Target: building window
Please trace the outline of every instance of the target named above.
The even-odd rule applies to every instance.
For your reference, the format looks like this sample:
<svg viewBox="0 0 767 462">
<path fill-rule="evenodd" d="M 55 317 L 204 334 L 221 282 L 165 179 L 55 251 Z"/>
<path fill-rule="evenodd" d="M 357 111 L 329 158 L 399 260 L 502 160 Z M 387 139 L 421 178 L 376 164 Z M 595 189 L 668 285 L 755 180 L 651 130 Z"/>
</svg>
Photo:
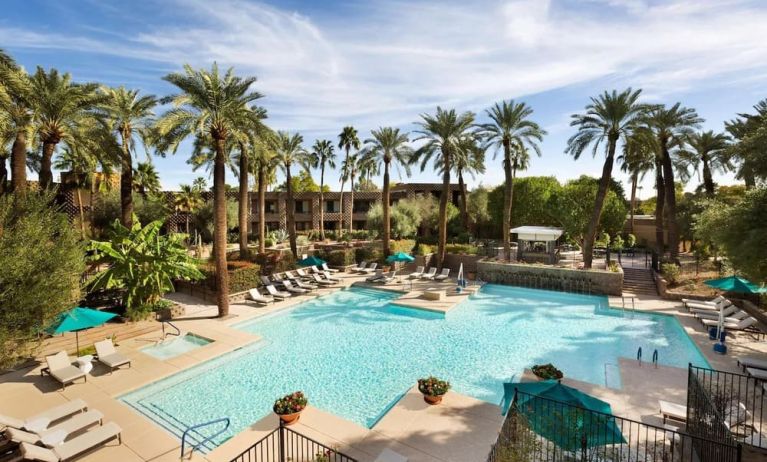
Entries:
<svg viewBox="0 0 767 462">
<path fill-rule="evenodd" d="M 310 206 L 309 201 L 305 200 L 296 200 L 295 203 L 295 213 L 310 213 Z"/>
<path fill-rule="evenodd" d="M 337 229 L 338 229 L 338 224 L 340 224 L 336 221 L 324 221 L 324 229 L 327 231 L 333 231 Z"/>
<path fill-rule="evenodd" d="M 297 232 L 298 231 L 303 231 L 312 229 L 311 222 L 305 221 L 299 221 L 295 223 Z"/>
<path fill-rule="evenodd" d="M 355 220 L 357 221 L 353 221 L 353 229 L 357 230 L 361 230 L 366 229 L 367 222 L 363 220 Z"/>
<path fill-rule="evenodd" d="M 274 231 L 280 229 L 280 225 L 279 222 L 273 221 L 271 221 L 266 223 L 266 230 L 270 232 L 270 231 Z"/>
<path fill-rule="evenodd" d="M 355 200 L 353 206 L 353 212 L 356 213 L 366 213 L 370 210 L 371 201 L 367 200 Z"/>
<path fill-rule="evenodd" d="M 277 206 L 277 201 L 271 200 L 266 200 L 265 203 L 265 213 L 269 214 L 273 214 L 278 213 Z"/>
<path fill-rule="evenodd" d="M 326 200 L 325 203 L 325 212 L 328 213 L 336 213 L 340 211 L 340 201 L 330 200 Z"/>
</svg>

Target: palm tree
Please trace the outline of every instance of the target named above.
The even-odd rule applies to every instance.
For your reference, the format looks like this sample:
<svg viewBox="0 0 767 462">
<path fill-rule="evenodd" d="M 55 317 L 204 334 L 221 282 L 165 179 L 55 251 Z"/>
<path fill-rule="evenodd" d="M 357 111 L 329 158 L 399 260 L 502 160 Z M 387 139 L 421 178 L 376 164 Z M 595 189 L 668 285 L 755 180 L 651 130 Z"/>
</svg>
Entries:
<svg viewBox="0 0 767 462">
<path fill-rule="evenodd" d="M 251 104 L 263 95 L 251 90 L 252 84 L 256 81 L 255 77 L 237 77 L 231 67 L 222 76 L 215 62 L 210 71 L 204 69 L 196 70 L 185 64 L 183 73 L 172 73 L 165 76 L 164 80 L 177 87 L 181 93 L 166 97 L 162 101 L 174 105 L 157 121 L 156 128 L 159 141 L 158 149 L 176 151 L 181 141 L 191 136 L 198 138 L 209 138 L 212 142 L 215 153 L 213 174 L 214 212 L 214 253 L 215 259 L 218 313 L 221 318 L 229 314 L 227 260 L 226 262 L 226 203 L 225 170 L 228 156 L 227 143 L 230 137 L 236 138 L 238 130 L 252 114 Z"/>
<path fill-rule="evenodd" d="M 441 269 L 444 263 L 447 234 L 447 206 L 450 194 L 450 176 L 454 160 L 466 147 L 463 139 L 470 134 L 470 128 L 474 125 L 475 115 L 471 112 L 466 112 L 459 114 L 453 109 L 447 110 L 437 107 L 436 115 L 421 114 L 422 121 L 416 123 L 422 128 L 416 132 L 420 134 L 414 141 L 425 140 L 425 144 L 415 151 L 412 157 L 412 163 L 421 161 L 421 171 L 425 170 L 427 164 L 433 157 L 435 166 L 442 172 L 443 180 L 443 186 L 440 198 L 439 213 L 438 268 Z"/>
<path fill-rule="evenodd" d="M 458 178 L 459 192 L 461 197 L 460 206 L 460 211 L 464 230 L 468 231 L 470 228 L 467 199 L 467 193 L 463 174 L 467 173 L 474 178 L 476 173 L 485 173 L 485 154 L 486 146 L 483 146 L 480 142 L 479 136 L 465 136 L 463 142 L 465 145 L 457 154 L 454 160 L 454 168 Z"/>
<path fill-rule="evenodd" d="M 703 185 L 707 196 L 713 199 L 715 192 L 715 185 L 713 180 L 712 173 L 716 171 L 725 173 L 733 169 L 728 152 L 730 137 L 722 133 L 716 133 L 711 130 L 703 132 L 695 133 L 689 136 L 687 141 L 691 150 L 684 150 L 680 152 L 680 155 L 686 163 L 696 170 L 700 167 L 703 181 Z"/>
<path fill-rule="evenodd" d="M 325 237 L 324 226 L 324 175 L 326 166 L 332 168 L 336 168 L 334 148 L 331 140 L 316 140 L 314 144 L 308 161 L 312 168 L 319 168 L 321 173 L 320 184 L 320 239 L 324 241 Z"/>
<path fill-rule="evenodd" d="M 137 139 L 146 146 L 150 128 L 152 124 L 154 115 L 153 110 L 158 102 L 154 95 L 146 95 L 140 96 L 138 90 L 130 90 L 123 87 L 115 88 L 103 87 L 101 90 L 104 95 L 104 100 L 99 106 L 98 110 L 100 118 L 104 122 L 106 129 L 115 135 L 115 139 L 119 139 L 121 154 L 120 196 L 121 200 L 121 223 L 127 228 L 132 227 L 133 205 L 133 176 L 132 159 Z"/>
<path fill-rule="evenodd" d="M 353 232 L 354 204 L 354 180 L 358 172 L 358 166 L 360 159 L 360 154 L 359 153 L 348 156 L 342 163 L 340 170 L 340 178 L 342 182 L 350 181 L 350 187 L 351 219 L 349 220 L 348 227 L 349 233 Z"/>
<path fill-rule="evenodd" d="M 0 111 L 0 196 L 6 193 L 6 185 L 8 177 L 7 160 L 10 154 L 12 143 L 15 137 L 15 131 L 9 118 L 6 113 Z"/>
<path fill-rule="evenodd" d="M 620 138 L 629 135 L 647 109 L 645 105 L 637 103 L 642 90 L 633 90 L 629 88 L 620 93 L 615 90 L 610 93 L 606 92 L 595 98 L 591 97 L 591 103 L 586 106 L 584 113 L 572 115 L 572 121 L 570 125 L 578 127 L 578 131 L 569 138 L 566 153 L 573 155 L 576 161 L 588 146 L 593 144 L 592 154 L 596 156 L 599 146 L 606 142 L 605 150 L 606 156 L 599 184 L 593 212 L 589 222 L 583 245 L 584 268 L 592 268 L 593 250 L 594 240 L 599 227 L 604 202 L 611 180 L 616 148 Z"/>
<path fill-rule="evenodd" d="M 207 184 L 207 180 L 203 177 L 198 177 L 193 180 L 192 185 L 193 188 L 201 192 L 204 191 L 208 188 Z"/>
<path fill-rule="evenodd" d="M 674 174 L 674 164 L 671 153 L 675 149 L 682 149 L 690 136 L 703 120 L 694 109 L 682 107 L 680 102 L 669 108 L 659 104 L 650 110 L 645 118 L 645 125 L 656 137 L 665 190 L 665 200 L 668 235 L 668 244 L 672 260 L 677 261 L 679 250 L 679 234 L 676 216 L 676 184 Z"/>
<path fill-rule="evenodd" d="M 630 218 L 629 232 L 634 234 L 634 220 L 636 205 L 636 194 L 638 182 L 644 178 L 646 174 L 654 169 L 656 156 L 653 140 L 652 138 L 644 137 L 639 133 L 633 133 L 624 141 L 623 148 L 623 153 L 619 156 L 618 160 L 621 165 L 621 170 L 629 174 L 631 179 Z"/>
<path fill-rule="evenodd" d="M 239 149 L 239 166 L 237 173 L 239 180 L 238 220 L 239 234 L 239 245 L 241 257 L 248 257 L 248 212 L 251 206 L 249 191 L 249 174 L 253 168 L 251 161 L 255 154 L 256 145 L 266 137 L 270 136 L 271 131 L 262 122 L 267 116 L 265 108 L 253 106 L 251 115 L 243 120 L 243 126 L 239 128 L 242 133 L 238 141 Z"/>
<path fill-rule="evenodd" d="M 295 217 L 295 202 L 293 196 L 291 166 L 298 165 L 309 171 L 311 165 L 310 156 L 308 152 L 302 147 L 303 137 L 297 133 L 291 135 L 288 132 L 278 131 L 275 147 L 275 160 L 286 175 L 287 204 L 287 223 L 291 250 L 295 258 L 298 258 L 298 254 L 296 240 Z"/>
<path fill-rule="evenodd" d="M 342 131 L 338 136 L 339 139 L 338 148 L 345 150 L 345 156 L 344 163 L 347 163 L 349 158 L 351 149 L 359 150 L 361 144 L 359 139 L 357 130 L 352 126 L 345 126 Z M 344 223 L 344 205 L 343 196 L 345 181 L 342 174 L 341 182 L 340 197 L 340 208 L 341 212 L 340 229 L 340 233 L 343 233 Z"/>
<path fill-rule="evenodd" d="M 755 114 L 743 113 L 737 114 L 737 118 L 725 123 L 725 128 L 735 141 L 728 147 L 728 152 L 733 160 L 737 162 L 736 178 L 743 180 L 747 189 L 756 187 L 758 177 L 763 180 L 767 179 L 767 158 L 765 154 L 767 150 L 767 99 L 759 101 L 754 107 Z"/>
<path fill-rule="evenodd" d="M 139 162 L 133 173 L 133 188 L 145 198 L 146 198 L 148 194 L 158 194 L 161 190 L 161 185 L 159 176 L 153 164 L 149 162 Z"/>
<path fill-rule="evenodd" d="M 42 148 L 42 155 L 39 176 L 39 180 L 41 188 L 49 188 L 53 183 L 52 166 L 53 154 L 58 144 L 62 141 L 71 148 L 79 142 L 86 142 L 79 136 L 81 124 L 87 123 L 83 120 L 92 116 L 91 110 L 104 98 L 103 94 L 97 93 L 98 85 L 94 83 L 77 84 L 72 82 L 70 73 L 60 74 L 55 68 L 47 72 L 39 66 L 30 79 L 32 87 L 35 107 L 34 127 L 38 134 Z"/>
<path fill-rule="evenodd" d="M 35 110 L 35 101 L 33 88 L 30 77 L 23 68 L 17 67 L 7 55 L 3 59 L 4 65 L 0 66 L 0 111 L 5 113 L 13 134 L 13 139 L 11 153 L 11 190 L 18 195 L 24 195 L 26 191 L 27 151 L 28 141 L 32 138 L 33 130 L 32 124 Z"/>
<path fill-rule="evenodd" d="M 185 214 L 186 224 L 186 233 L 188 237 L 190 233 L 189 225 L 190 216 L 193 212 L 203 205 L 204 201 L 201 194 L 201 191 L 193 185 L 182 184 L 180 187 L 180 192 L 174 195 L 174 206 L 178 212 L 179 211 Z"/>
<path fill-rule="evenodd" d="M 529 119 L 534 111 L 523 102 L 518 103 L 512 100 L 499 102 L 485 112 L 493 122 L 481 126 L 484 135 L 490 145 L 495 147 L 497 156 L 498 151 L 502 149 L 504 157 L 503 163 L 505 178 L 503 221 L 503 238 L 504 252 L 508 260 L 511 260 L 510 245 L 510 235 L 513 197 L 514 170 L 520 166 L 518 157 L 526 154 L 526 147 L 531 147 L 540 157 L 540 148 L 538 144 L 547 133 L 535 122 Z"/>
<path fill-rule="evenodd" d="M 390 255 L 390 237 L 391 233 L 390 212 L 390 168 L 393 162 L 404 167 L 408 177 L 410 173 L 409 166 L 413 151 L 408 145 L 409 139 L 407 133 L 401 133 L 398 128 L 388 127 L 382 127 L 377 130 L 371 131 L 372 138 L 364 140 L 365 147 L 361 154 L 363 160 L 361 162 L 377 169 L 383 164 L 383 191 L 382 195 L 383 217 L 383 249 L 384 259 Z"/>
</svg>

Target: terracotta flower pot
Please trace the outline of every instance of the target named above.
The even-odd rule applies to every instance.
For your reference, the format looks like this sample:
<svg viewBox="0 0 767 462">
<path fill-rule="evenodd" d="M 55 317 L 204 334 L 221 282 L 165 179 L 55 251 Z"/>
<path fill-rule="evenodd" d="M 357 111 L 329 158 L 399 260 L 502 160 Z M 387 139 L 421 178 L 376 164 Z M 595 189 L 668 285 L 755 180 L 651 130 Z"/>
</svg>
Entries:
<svg viewBox="0 0 767 462">
<path fill-rule="evenodd" d="M 298 411 L 290 414 L 278 414 L 280 420 L 287 426 L 291 425 L 297 422 L 299 419 L 302 411 Z"/>
<path fill-rule="evenodd" d="M 440 404 L 444 395 L 438 395 L 436 396 L 423 394 L 424 401 L 429 404 L 431 405 L 435 405 Z"/>
</svg>

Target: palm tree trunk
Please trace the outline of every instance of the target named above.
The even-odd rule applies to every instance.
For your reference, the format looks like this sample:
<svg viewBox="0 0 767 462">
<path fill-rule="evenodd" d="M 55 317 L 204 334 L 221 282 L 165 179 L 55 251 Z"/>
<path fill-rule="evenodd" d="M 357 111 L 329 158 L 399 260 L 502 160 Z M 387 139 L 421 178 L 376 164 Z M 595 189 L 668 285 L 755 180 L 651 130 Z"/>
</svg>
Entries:
<svg viewBox="0 0 767 462">
<path fill-rule="evenodd" d="M 286 164 L 286 179 L 287 201 L 287 224 L 288 228 L 290 249 L 295 259 L 298 259 L 295 223 L 295 202 L 293 198 L 293 191 L 291 181 L 291 177 L 290 164 Z"/>
<path fill-rule="evenodd" d="M 440 196 L 439 215 L 438 259 L 438 270 L 441 271 L 443 267 L 445 257 L 447 233 L 447 205 L 450 194 L 450 171 L 452 167 L 451 163 L 450 152 L 443 150 L 442 154 L 443 158 L 443 188 Z"/>
<path fill-rule="evenodd" d="M 592 267 L 593 255 L 593 246 L 599 225 L 603 207 L 612 175 L 612 169 L 614 162 L 614 155 L 617 141 L 617 137 L 608 139 L 608 150 L 607 157 L 603 166 L 603 171 L 600 179 L 594 208 L 587 230 L 584 240 L 583 252 L 584 264 L 584 268 L 589 269 Z"/>
<path fill-rule="evenodd" d="M 7 158 L 0 155 L 0 195 L 5 194 L 6 190 L 6 185 L 8 172 L 7 167 Z"/>
<path fill-rule="evenodd" d="M 510 233 L 511 225 L 511 205 L 513 190 L 513 180 L 511 172 L 510 145 L 509 140 L 503 139 L 504 157 L 503 165 L 505 177 L 503 218 L 502 229 L 502 234 L 504 254 L 507 261 L 511 261 Z"/>
<path fill-rule="evenodd" d="M 636 194 L 638 178 L 638 172 L 633 172 L 631 178 L 631 188 L 630 211 L 630 218 L 629 233 L 634 235 L 634 228 L 636 201 Z"/>
<path fill-rule="evenodd" d="M 702 170 L 703 176 L 704 186 L 706 193 L 709 198 L 713 198 L 715 193 L 715 188 L 707 156 L 702 156 Z"/>
<path fill-rule="evenodd" d="M 17 131 L 12 147 L 11 168 L 11 190 L 18 196 L 24 196 L 26 192 L 26 133 L 23 128 Z"/>
<path fill-rule="evenodd" d="M 56 143 L 48 141 L 43 143 L 41 164 L 40 166 L 39 181 L 41 189 L 47 189 L 51 187 L 53 181 L 52 170 L 52 157 L 55 149 Z"/>
<path fill-rule="evenodd" d="M 320 208 L 320 214 L 319 212 L 320 218 L 320 237 L 321 241 L 325 241 L 324 220 L 324 209 L 325 205 L 324 200 L 324 177 L 325 165 L 324 160 L 321 165 L 321 173 L 320 196 L 320 202 L 319 206 Z"/>
<path fill-rule="evenodd" d="M 227 230 L 225 175 L 226 162 L 225 155 L 225 139 L 216 139 L 216 154 L 214 162 L 214 237 L 213 248 L 215 261 L 218 316 L 223 318 L 229 314 L 227 258 L 226 256 Z"/>
<path fill-rule="evenodd" d="M 85 219 L 83 206 L 82 201 L 81 190 L 79 186 L 77 188 L 77 194 L 79 214 L 80 222 L 81 237 L 84 241 L 86 238 Z"/>
<path fill-rule="evenodd" d="M 266 173 L 266 167 L 262 161 L 259 166 L 258 175 L 258 202 L 259 212 L 258 210 L 259 218 L 259 253 L 264 253 L 265 251 L 266 228 L 265 205 Z"/>
<path fill-rule="evenodd" d="M 345 179 L 342 174 L 341 177 L 340 200 L 340 211 L 341 209 L 340 220 L 339 233 L 338 237 L 340 237 L 343 232 L 344 226 L 344 206 L 343 195 L 345 183 Z M 348 165 L 348 163 L 350 148 L 347 146 L 345 150 L 345 164 Z"/>
<path fill-rule="evenodd" d="M 677 261 L 679 252 L 679 236 L 676 215 L 676 205 L 675 184 L 673 168 L 670 154 L 667 145 L 662 144 L 662 151 L 663 173 L 665 185 L 667 213 L 668 217 L 668 234 L 669 248 L 672 260 Z"/>
<path fill-rule="evenodd" d="M 462 169 L 458 169 L 458 174 L 459 190 L 461 198 L 461 214 L 464 231 L 468 232 L 469 228 L 469 219 L 467 207 L 467 196 L 466 189 L 462 173 Z"/>
<path fill-rule="evenodd" d="M 189 235 L 190 231 L 189 228 L 189 224 L 190 212 L 187 212 L 186 215 L 186 226 L 187 242 L 189 239 Z"/>
<path fill-rule="evenodd" d="M 384 161 L 383 190 L 382 198 L 383 204 L 383 239 L 382 243 L 383 249 L 383 257 L 386 258 L 390 255 L 390 234 L 391 230 L 390 215 L 390 185 L 389 162 Z"/>
<path fill-rule="evenodd" d="M 122 133 L 122 149 L 120 187 L 121 209 L 121 221 L 122 225 L 129 229 L 132 225 L 133 205 L 132 190 L 133 184 L 131 155 L 129 147 L 129 134 Z"/>
<path fill-rule="evenodd" d="M 350 174 L 350 187 L 351 217 L 349 221 L 349 233 L 353 232 L 354 210 L 354 181 L 355 173 L 353 165 Z"/>
<path fill-rule="evenodd" d="M 662 167 L 659 160 L 656 160 L 655 164 L 656 176 L 656 198 L 655 217 L 656 239 L 656 251 L 661 258 L 664 253 L 665 249 L 664 215 L 665 195 L 665 185 L 662 173 Z"/>
<path fill-rule="evenodd" d="M 756 177 L 752 168 L 749 166 L 744 165 L 742 168 L 742 175 L 745 185 L 746 189 L 749 190 L 755 188 L 756 184 Z"/>
<path fill-rule="evenodd" d="M 239 237 L 239 245 L 240 257 L 247 260 L 248 254 L 248 211 L 250 207 L 248 185 L 248 158 L 244 147 L 241 143 L 240 147 L 241 149 L 239 167 L 239 200 L 238 215 Z"/>
</svg>

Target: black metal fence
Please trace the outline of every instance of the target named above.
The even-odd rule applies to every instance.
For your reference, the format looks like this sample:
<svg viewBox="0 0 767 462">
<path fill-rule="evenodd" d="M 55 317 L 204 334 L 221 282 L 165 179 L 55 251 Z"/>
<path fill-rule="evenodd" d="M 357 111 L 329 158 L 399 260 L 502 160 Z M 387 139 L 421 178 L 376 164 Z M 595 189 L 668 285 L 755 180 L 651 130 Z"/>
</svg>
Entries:
<svg viewBox="0 0 767 462">
<path fill-rule="evenodd" d="M 685 461 L 716 462 L 740 462 L 740 446 L 731 443 L 707 441 L 695 436 L 668 428 L 660 427 L 591 410 L 517 391 L 508 412 L 497 441 L 493 446 L 487 458 L 487 462 L 546 462 L 569 461 L 662 462 Z"/>
<path fill-rule="evenodd" d="M 765 407 L 767 400 L 764 381 L 746 375 L 698 367 L 689 365 L 687 413 L 688 432 L 706 439 L 726 442 L 730 444 L 741 443 L 758 448 L 767 449 L 767 433 Z"/>
<path fill-rule="evenodd" d="M 281 423 L 279 427 L 264 437 L 232 460 L 231 462 L 357 462 L 357 460 L 345 455 L 334 448 L 328 447 L 285 426 Z"/>
</svg>

